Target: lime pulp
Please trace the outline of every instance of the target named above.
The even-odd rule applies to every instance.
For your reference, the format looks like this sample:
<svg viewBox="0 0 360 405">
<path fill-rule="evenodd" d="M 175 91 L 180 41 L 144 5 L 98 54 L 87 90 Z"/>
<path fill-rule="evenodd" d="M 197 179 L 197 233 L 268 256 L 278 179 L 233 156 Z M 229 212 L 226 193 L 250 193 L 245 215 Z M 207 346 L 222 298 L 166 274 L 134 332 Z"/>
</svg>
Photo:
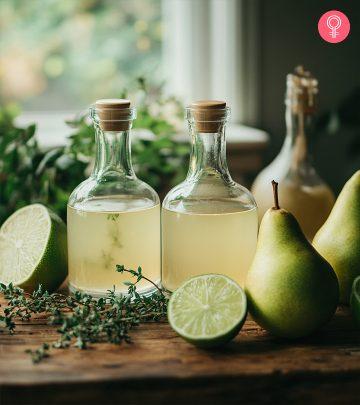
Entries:
<svg viewBox="0 0 360 405">
<path fill-rule="evenodd" d="M 168 307 L 168 319 L 171 326 L 179 335 L 189 342 L 201 347 L 215 347 L 225 344 L 237 335 L 245 321 L 247 313 L 247 305 L 246 296 L 242 288 L 233 280 L 223 275 L 215 274 L 208 274 L 195 277 L 188 280 L 177 289 L 171 296 Z"/>
<path fill-rule="evenodd" d="M 65 279 L 67 274 L 67 257 L 66 226 L 58 216 L 41 204 L 32 204 L 18 210 L 3 223 L 0 229 L 0 281 L 5 284 L 11 283 L 27 290 L 34 290 L 41 284 L 47 291 L 52 291 L 58 288 Z"/>
</svg>

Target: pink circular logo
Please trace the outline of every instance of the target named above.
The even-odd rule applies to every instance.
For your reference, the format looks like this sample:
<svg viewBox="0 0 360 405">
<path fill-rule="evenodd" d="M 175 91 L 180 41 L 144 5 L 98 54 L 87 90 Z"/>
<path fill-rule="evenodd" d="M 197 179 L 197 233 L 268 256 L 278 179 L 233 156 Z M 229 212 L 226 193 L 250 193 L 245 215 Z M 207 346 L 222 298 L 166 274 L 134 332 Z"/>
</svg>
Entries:
<svg viewBox="0 0 360 405">
<path fill-rule="evenodd" d="M 335 10 L 331 10 L 323 14 L 319 20 L 318 25 L 318 30 L 320 35 L 326 42 L 333 43 L 337 43 L 341 42 L 345 40 L 349 34 L 350 30 L 350 22 L 346 15 L 339 11 Z"/>
</svg>

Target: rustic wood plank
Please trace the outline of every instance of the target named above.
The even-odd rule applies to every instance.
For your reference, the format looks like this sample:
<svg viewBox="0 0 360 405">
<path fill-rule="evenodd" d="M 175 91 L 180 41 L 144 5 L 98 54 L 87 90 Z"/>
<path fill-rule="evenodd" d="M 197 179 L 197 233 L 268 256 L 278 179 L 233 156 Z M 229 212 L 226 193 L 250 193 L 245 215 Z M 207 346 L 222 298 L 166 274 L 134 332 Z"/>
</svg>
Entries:
<svg viewBox="0 0 360 405">
<path fill-rule="evenodd" d="M 146 402 L 162 404 L 205 403 L 247 403 L 255 401 L 284 403 L 295 402 L 318 403 L 326 399 L 327 403 L 356 404 L 360 397 L 360 331 L 356 329 L 347 308 L 340 308 L 332 321 L 322 330 L 311 337 L 293 342 L 275 339 L 263 330 L 252 320 L 248 319 L 238 337 L 225 348 L 208 351 L 198 349 L 186 343 L 174 333 L 166 323 L 150 323 L 139 327 L 133 334 L 134 344 L 117 346 L 108 344 L 94 345 L 90 350 L 82 351 L 77 349 L 59 350 L 54 349 L 50 358 L 34 366 L 24 349 L 38 347 L 42 342 L 56 340 L 56 328 L 49 326 L 41 316 L 31 323 L 18 323 L 15 335 L 11 336 L 6 333 L 0 333 L 0 404 L 20 403 L 53 404 L 94 403 L 101 404 L 121 402 L 125 404 Z"/>
</svg>

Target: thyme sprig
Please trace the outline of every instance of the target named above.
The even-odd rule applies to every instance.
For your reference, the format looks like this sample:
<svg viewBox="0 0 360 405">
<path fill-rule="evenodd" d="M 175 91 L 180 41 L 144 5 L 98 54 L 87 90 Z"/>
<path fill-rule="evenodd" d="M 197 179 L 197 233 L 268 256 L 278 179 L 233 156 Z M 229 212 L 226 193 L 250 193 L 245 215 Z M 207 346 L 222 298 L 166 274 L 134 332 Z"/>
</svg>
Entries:
<svg viewBox="0 0 360 405">
<path fill-rule="evenodd" d="M 121 273 L 128 273 L 137 279 L 133 281 L 127 281 L 123 284 L 128 285 L 128 295 L 118 295 L 115 290 L 109 290 L 105 298 L 95 299 L 90 295 L 78 292 L 71 296 L 60 293 L 49 293 L 40 286 L 33 293 L 28 293 L 12 284 L 6 285 L 0 283 L 0 291 L 8 302 L 0 316 L 0 323 L 11 333 L 15 332 L 15 320 L 29 321 L 34 314 L 42 314 L 46 316 L 49 324 L 58 326 L 59 338 L 51 344 L 45 343 L 35 351 L 30 349 L 25 352 L 30 354 L 34 363 L 40 362 L 43 358 L 48 357 L 51 347 L 58 348 L 66 348 L 72 346 L 85 349 L 91 344 L 105 342 L 119 344 L 123 341 L 127 343 L 131 342 L 130 331 L 141 323 L 149 321 L 160 321 L 165 319 L 168 300 L 164 291 L 151 280 L 144 276 L 140 266 L 137 270 L 127 269 L 122 265 L 117 265 L 115 270 Z M 155 292 L 148 296 L 141 296 L 137 290 L 137 284 L 142 280 L 146 280 L 155 287 Z"/>
</svg>

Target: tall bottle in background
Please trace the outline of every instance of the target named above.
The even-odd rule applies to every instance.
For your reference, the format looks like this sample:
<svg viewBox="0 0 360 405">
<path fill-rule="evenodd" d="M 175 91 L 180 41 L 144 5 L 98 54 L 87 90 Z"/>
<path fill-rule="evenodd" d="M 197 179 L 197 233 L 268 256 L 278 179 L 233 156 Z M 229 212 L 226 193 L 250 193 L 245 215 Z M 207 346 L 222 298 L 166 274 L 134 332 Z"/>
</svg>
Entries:
<svg viewBox="0 0 360 405">
<path fill-rule="evenodd" d="M 191 136 L 192 146 L 189 169 L 186 179 L 168 193 L 163 202 L 162 213 L 162 284 L 167 290 L 172 291 L 188 278 L 199 274 L 216 273 L 225 274 L 243 285 L 256 248 L 258 225 L 258 215 L 255 201 L 248 190 L 233 181 L 229 173 L 226 160 L 225 127 L 229 112 L 225 102 L 215 101 L 202 101 L 194 103 L 185 110 Z"/>
<path fill-rule="evenodd" d="M 129 278 L 129 274 L 116 273 L 116 265 L 121 264 L 133 269 L 141 266 L 145 275 L 154 281 L 160 281 L 160 208 L 158 195 L 151 187 L 137 178 L 131 165 L 130 130 L 136 113 L 128 100 L 116 99 L 98 100 L 90 112 L 96 131 L 96 157 L 94 169 L 90 177 L 79 185 L 72 193 L 69 199 L 67 215 L 68 223 L 68 240 L 69 282 L 71 291 L 81 291 L 97 296 L 101 296 L 114 287 L 118 293 L 126 293 L 128 288 L 122 283 Z M 152 288 L 151 284 L 144 280 L 138 284 L 138 293 L 148 293 Z"/>
<path fill-rule="evenodd" d="M 270 165 L 263 169 L 257 177 L 252 187 L 252 191 L 258 206 L 260 221 L 267 209 L 272 207 L 271 180 L 279 181 L 279 199 L 282 207 L 293 213 L 299 222 L 307 238 L 311 241 L 316 232 L 326 220 L 335 202 L 334 194 L 316 172 L 311 162 L 311 157 L 308 150 L 311 143 L 309 136 L 312 125 L 312 121 L 316 108 L 316 101 L 318 90 L 318 81 L 300 66 L 295 69 L 295 73 L 287 75 L 287 89 L 285 102 L 286 108 L 286 120 L 287 134 L 282 148 L 279 154 Z"/>
</svg>

